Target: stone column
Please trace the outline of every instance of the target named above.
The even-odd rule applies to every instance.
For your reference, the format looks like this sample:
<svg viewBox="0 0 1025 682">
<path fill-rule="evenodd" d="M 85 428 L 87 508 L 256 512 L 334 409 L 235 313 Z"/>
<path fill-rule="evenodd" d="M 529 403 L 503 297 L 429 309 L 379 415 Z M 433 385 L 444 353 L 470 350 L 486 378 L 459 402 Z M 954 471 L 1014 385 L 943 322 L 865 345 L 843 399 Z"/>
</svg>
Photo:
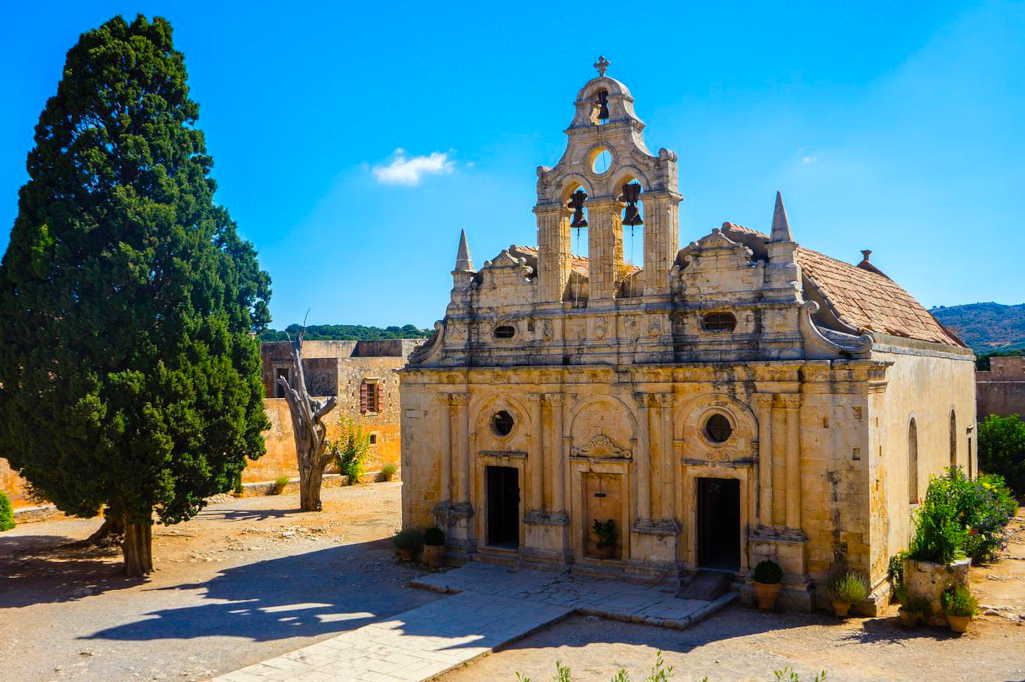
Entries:
<svg viewBox="0 0 1025 682">
<path fill-rule="evenodd" d="M 441 452 L 441 468 L 440 503 L 449 504 L 452 499 L 452 421 L 451 394 L 443 393 L 437 396 L 442 405 Z"/>
<path fill-rule="evenodd" d="M 786 425 L 786 525 L 788 529 L 797 530 L 801 529 L 801 483 L 800 460 L 800 425 L 799 421 L 800 395 L 792 394 L 782 396 Z"/>
<path fill-rule="evenodd" d="M 669 274 L 679 249 L 678 205 L 682 198 L 678 193 L 664 191 L 642 193 L 645 225 L 644 240 L 644 295 L 657 294 L 669 293 Z"/>
<path fill-rule="evenodd" d="M 661 419 L 661 430 L 660 451 L 662 464 L 661 469 L 662 484 L 661 517 L 665 519 L 675 519 L 675 496 L 678 489 L 676 478 L 677 467 L 675 461 L 672 444 L 672 425 L 671 421 L 673 401 L 673 394 L 669 393 L 660 395 Z"/>
<path fill-rule="evenodd" d="M 538 262 L 539 302 L 550 302 L 561 301 L 569 279 L 571 268 L 570 218 L 572 211 L 560 204 L 549 204 L 542 206 L 536 206 L 534 212 L 537 218 L 537 225 L 539 252 Z"/>
<path fill-rule="evenodd" d="M 768 527 L 773 525 L 773 480 L 772 459 L 773 455 L 772 440 L 772 406 L 773 398 L 772 394 L 761 394 L 756 397 L 758 413 L 759 441 L 759 489 L 760 493 L 759 508 L 759 524 Z"/>
<path fill-rule="evenodd" d="M 456 442 L 453 451 L 456 459 L 458 498 L 460 503 L 470 503 L 470 465 L 469 442 L 468 411 L 467 407 L 468 399 L 468 393 L 451 393 L 455 421 L 457 427 L 455 431 Z"/>
<path fill-rule="evenodd" d="M 545 435 L 543 427 L 542 394 L 530 394 L 528 398 L 531 406 L 531 416 L 534 433 L 534 443 L 533 452 L 528 455 L 527 464 L 530 476 L 529 506 L 530 510 L 539 512 L 543 510 L 544 501 L 543 497 L 544 475 L 544 443 Z"/>
<path fill-rule="evenodd" d="M 650 445 L 651 439 L 648 394 L 639 393 L 635 395 L 638 401 L 640 410 L 640 417 L 639 421 L 642 433 L 636 450 L 633 455 L 637 479 L 637 522 L 651 520 L 650 483 Z"/>
<path fill-rule="evenodd" d="M 553 393 L 546 396 L 551 407 L 552 421 L 552 432 L 553 438 L 549 456 L 551 463 L 552 489 L 552 511 L 558 513 L 566 511 L 565 500 L 565 470 L 566 466 L 563 427 L 563 396 L 557 393 Z"/>
<path fill-rule="evenodd" d="M 610 198 L 588 200 L 589 239 L 588 243 L 590 264 L 589 279 L 589 301 L 611 300 L 615 297 L 617 285 L 617 276 L 623 264 L 623 245 L 621 215 L 623 204 Z"/>
</svg>

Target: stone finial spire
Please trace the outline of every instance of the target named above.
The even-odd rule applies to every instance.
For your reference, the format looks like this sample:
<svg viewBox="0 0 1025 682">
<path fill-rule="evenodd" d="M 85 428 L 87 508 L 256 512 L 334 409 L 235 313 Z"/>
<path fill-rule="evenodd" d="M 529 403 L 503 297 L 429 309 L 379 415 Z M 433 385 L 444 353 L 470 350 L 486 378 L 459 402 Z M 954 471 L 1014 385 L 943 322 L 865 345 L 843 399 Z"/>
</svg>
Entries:
<svg viewBox="0 0 1025 682">
<path fill-rule="evenodd" d="M 778 241 L 791 242 L 793 241 L 787 215 L 782 198 L 781 194 L 778 190 L 776 195 L 770 240 L 774 242 Z"/>
<path fill-rule="evenodd" d="M 461 229 L 460 238 L 454 272 L 474 272 L 472 258 L 465 234 L 465 230 Z"/>
</svg>

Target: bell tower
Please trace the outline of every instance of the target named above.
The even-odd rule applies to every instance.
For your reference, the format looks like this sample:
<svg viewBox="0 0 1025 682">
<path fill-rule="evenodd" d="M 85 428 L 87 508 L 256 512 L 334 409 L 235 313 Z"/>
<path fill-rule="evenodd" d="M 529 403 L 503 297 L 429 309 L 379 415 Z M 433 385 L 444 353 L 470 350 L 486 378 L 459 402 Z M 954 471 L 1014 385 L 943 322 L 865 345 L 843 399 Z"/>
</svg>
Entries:
<svg viewBox="0 0 1025 682">
<path fill-rule="evenodd" d="M 633 97 L 625 85 L 605 74 L 610 63 L 602 56 L 594 65 L 599 75 L 585 84 L 576 97 L 574 118 L 565 132 L 569 139 L 564 154 L 554 168 L 538 167 L 536 208 L 539 251 L 539 304 L 564 301 L 571 272 L 571 228 L 587 229 L 589 266 L 588 307 L 612 304 L 627 273 L 623 256 L 623 225 L 644 225 L 643 296 L 669 294 L 669 274 L 679 248 L 678 205 L 683 197 L 679 194 L 675 153 L 661 148 L 657 156 L 650 153 L 643 139 L 644 124 L 634 112 Z"/>
</svg>

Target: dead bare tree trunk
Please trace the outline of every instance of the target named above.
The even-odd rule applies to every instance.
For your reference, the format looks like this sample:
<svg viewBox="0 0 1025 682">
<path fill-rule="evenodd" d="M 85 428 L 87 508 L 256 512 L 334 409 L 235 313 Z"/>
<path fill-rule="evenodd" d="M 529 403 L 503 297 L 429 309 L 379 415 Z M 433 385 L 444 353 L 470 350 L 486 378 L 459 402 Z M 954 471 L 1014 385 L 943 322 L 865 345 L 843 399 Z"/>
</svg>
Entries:
<svg viewBox="0 0 1025 682">
<path fill-rule="evenodd" d="M 336 406 L 336 398 L 332 396 L 325 400 L 314 399 L 308 393 L 303 370 L 301 352 L 303 337 L 301 332 L 292 342 L 291 352 L 293 387 L 285 376 L 277 379 L 285 390 L 285 397 L 290 410 L 300 478 L 300 510 L 305 511 L 322 511 L 321 487 L 324 470 L 333 457 L 327 452 L 326 428 L 322 419 Z"/>
</svg>

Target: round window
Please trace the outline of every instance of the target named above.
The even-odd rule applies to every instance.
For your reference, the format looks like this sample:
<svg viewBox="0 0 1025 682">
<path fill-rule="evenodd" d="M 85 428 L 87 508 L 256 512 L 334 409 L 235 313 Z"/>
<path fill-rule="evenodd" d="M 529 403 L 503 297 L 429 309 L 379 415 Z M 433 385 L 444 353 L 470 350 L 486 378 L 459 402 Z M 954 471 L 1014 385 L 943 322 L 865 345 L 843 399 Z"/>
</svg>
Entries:
<svg viewBox="0 0 1025 682">
<path fill-rule="evenodd" d="M 491 423 L 492 428 L 496 435 L 505 436 L 509 434 L 512 430 L 514 425 L 514 421 L 511 415 L 506 410 L 502 410 L 495 413 L 492 418 Z"/>
<path fill-rule="evenodd" d="M 611 167 L 613 158 L 610 150 L 603 147 L 595 151 L 592 160 L 592 170 L 596 175 L 601 175 L 607 172 Z"/>
<path fill-rule="evenodd" d="M 733 429 L 728 419 L 724 416 L 720 414 L 714 414 L 706 420 L 704 430 L 706 435 L 709 440 L 715 443 L 724 443 L 730 438 Z"/>
</svg>

